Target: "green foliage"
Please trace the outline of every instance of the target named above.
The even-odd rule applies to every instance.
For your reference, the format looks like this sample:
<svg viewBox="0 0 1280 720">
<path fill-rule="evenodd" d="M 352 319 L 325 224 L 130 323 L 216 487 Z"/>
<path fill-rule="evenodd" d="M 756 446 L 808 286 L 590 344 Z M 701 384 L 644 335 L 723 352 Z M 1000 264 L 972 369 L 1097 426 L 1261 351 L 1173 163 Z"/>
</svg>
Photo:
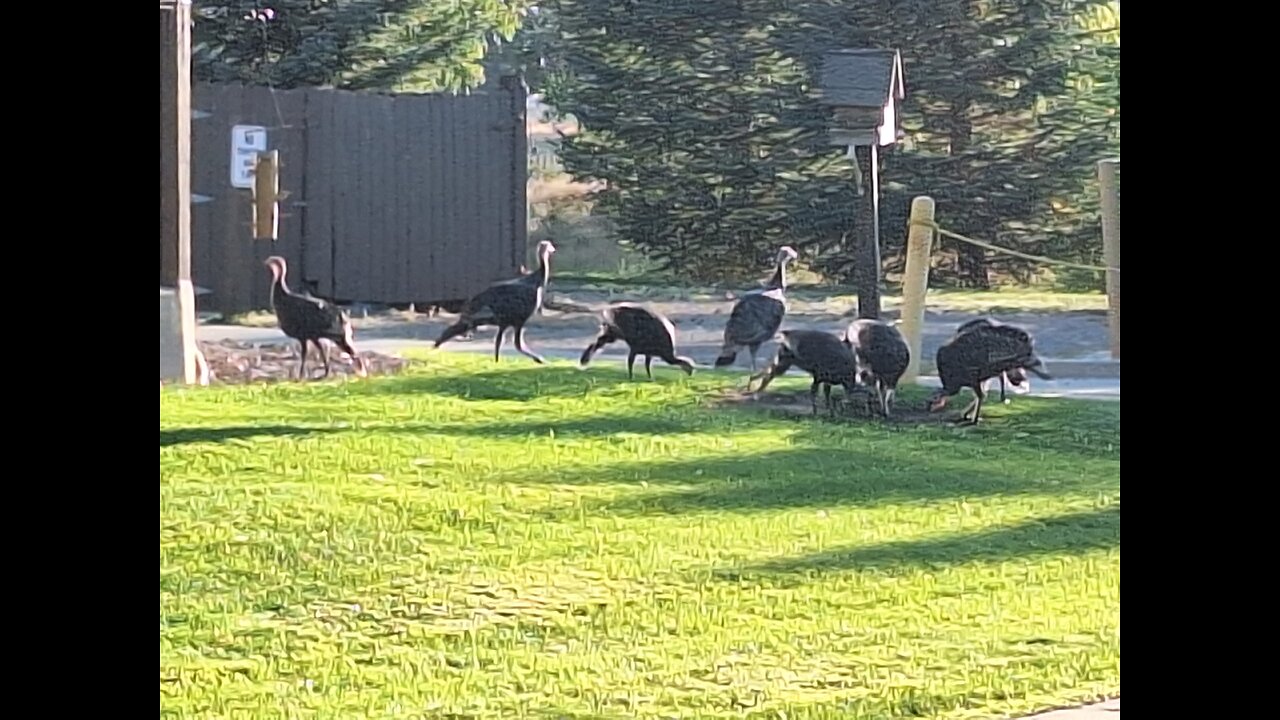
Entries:
<svg viewBox="0 0 1280 720">
<path fill-rule="evenodd" d="M 462 90 L 478 86 L 485 80 L 481 63 L 489 48 L 513 37 L 529 2 L 523 0 L 212 0 L 196 4 L 194 63 L 196 77 L 205 81 L 232 82 L 279 87 L 328 86 L 350 89 L 405 91 Z"/>
<path fill-rule="evenodd" d="M 886 200 L 904 210 L 914 195 L 929 194 L 939 201 L 938 220 L 950 230 L 1029 252 L 1054 255 L 1050 239 L 1072 228 L 1054 216 L 1053 206 L 1079 200 L 1063 196 L 1085 175 L 1092 173 L 1097 158 L 1082 157 L 1074 137 L 1046 121 L 1046 107 L 1067 97 L 1073 58 L 1080 53 L 1074 18 L 1098 3 L 1043 0 L 978 3 L 955 3 L 921 0 L 903 3 L 879 2 L 850 5 L 848 35 L 860 28 L 902 48 L 909 91 L 905 120 L 912 145 L 885 174 L 899 185 Z M 943 246 L 957 261 L 938 273 L 968 285 L 987 285 L 987 252 L 977 248 L 944 240 Z M 1009 256 L 993 256 L 991 262 L 1026 279 L 1035 265 Z"/>
<path fill-rule="evenodd" d="M 626 0 L 556 0 L 550 4 L 560 35 L 559 57 L 546 87 L 550 103 L 581 118 L 587 131 L 565 144 L 565 165 L 578 178 L 601 178 L 611 185 L 601 204 L 634 244 L 691 275 L 759 273 L 761 263 L 781 241 L 803 248 L 811 263 L 840 280 L 853 270 L 839 237 L 853 231 L 851 168 L 822 138 L 826 118 L 811 93 L 824 50 L 842 47 L 896 47 L 903 53 L 908 97 L 904 117 L 909 140 L 884 160 L 882 226 L 890 266 L 898 263 L 910 197 L 927 193 L 939 201 L 939 221 L 954 231 L 1041 254 L 1096 260 L 1100 252 L 1094 163 L 1119 150 L 1118 5 L 1089 0 L 959 3 L 936 0 L 712 0 L 694 5 L 671 0 L 637 3 Z M 943 263 L 935 278 L 985 286 L 988 262 L 982 249 L 956 249 L 948 242 L 942 255 L 958 256 L 959 263 Z M 990 264 L 1027 280 L 1035 266 L 1002 255 Z"/>
<path fill-rule="evenodd" d="M 1078 41 L 1069 68 L 1067 93 L 1050 101 L 1042 123 L 1066 141 L 1056 144 L 1055 164 L 1061 171 L 1050 176 L 1053 201 L 1053 221 L 1040 228 L 1047 238 L 1042 251 L 1054 257 L 1098 265 L 1104 265 L 1099 228 L 1100 199 L 1096 168 L 1097 160 L 1120 156 L 1120 21 L 1118 0 L 1095 6 L 1076 17 Z M 1103 289 L 1104 274 L 1089 271 L 1058 270 L 1054 272 L 1060 284 L 1070 287 Z"/>
<path fill-rule="evenodd" d="M 1120 404 L 1026 398 L 990 409 L 985 426 L 964 430 L 937 422 L 833 422 L 704 405 L 740 377 L 655 368 L 656 382 L 628 382 L 620 365 L 603 361 L 584 373 L 565 361 L 537 368 L 521 358 L 496 365 L 482 353 L 437 353 L 403 375 L 352 382 L 165 389 L 160 393 L 160 704 L 163 717 L 472 718 L 938 718 L 1010 717 L 1118 692 L 1120 680 Z M 769 392 L 806 392 L 806 379 L 784 376 Z M 917 407 L 926 389 L 909 387 L 899 407 Z"/>
<path fill-rule="evenodd" d="M 552 14 L 531 1 L 519 29 L 512 41 L 498 45 L 488 56 L 487 64 L 502 70 L 504 74 L 520 74 L 530 88 L 541 88 L 546 80 L 549 59 L 552 55 L 552 49 L 558 40 Z"/>
<path fill-rule="evenodd" d="M 624 238 L 669 268 L 696 280 L 758 276 L 781 244 L 788 243 L 816 253 L 838 240 L 850 221 L 851 174 L 840 153 L 826 145 L 822 110 L 806 99 L 813 88 L 806 65 L 782 50 L 795 32 L 775 2 L 729 0 L 631 2 L 627 0 L 557 0 L 551 4 L 565 52 L 546 86 L 548 102 L 582 121 L 584 131 L 561 145 L 564 164 L 578 179 L 595 178 L 609 183 L 596 206 L 615 220 Z"/>
</svg>

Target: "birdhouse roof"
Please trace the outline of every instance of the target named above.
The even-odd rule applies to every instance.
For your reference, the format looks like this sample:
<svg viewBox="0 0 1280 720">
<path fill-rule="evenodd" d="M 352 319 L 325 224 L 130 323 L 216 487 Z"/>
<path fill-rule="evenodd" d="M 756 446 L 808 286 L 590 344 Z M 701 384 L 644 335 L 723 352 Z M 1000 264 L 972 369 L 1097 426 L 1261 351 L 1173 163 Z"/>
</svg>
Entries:
<svg viewBox="0 0 1280 720">
<path fill-rule="evenodd" d="M 824 104 L 842 106 L 882 107 L 892 96 L 899 100 L 905 97 L 901 59 L 898 50 L 868 49 L 845 49 L 826 53 L 822 76 L 822 100 Z"/>
</svg>

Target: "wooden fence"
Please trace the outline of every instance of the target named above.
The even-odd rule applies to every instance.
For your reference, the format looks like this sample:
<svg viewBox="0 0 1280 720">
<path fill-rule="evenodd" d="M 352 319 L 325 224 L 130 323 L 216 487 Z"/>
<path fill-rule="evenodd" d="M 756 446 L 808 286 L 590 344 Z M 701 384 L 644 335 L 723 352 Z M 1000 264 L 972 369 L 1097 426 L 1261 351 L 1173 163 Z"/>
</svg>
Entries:
<svg viewBox="0 0 1280 720">
<path fill-rule="evenodd" d="M 466 298 L 495 279 L 512 276 L 525 259 L 527 163 L 524 86 L 514 78 L 504 78 L 500 91 L 467 95 L 381 95 L 322 89 L 275 91 L 265 88 L 203 84 L 194 85 L 192 136 L 192 275 L 195 284 L 212 292 L 201 298 L 202 309 L 234 313 L 268 306 L 269 275 L 261 261 L 275 253 L 289 260 L 291 285 L 343 302 L 426 303 Z M 267 148 L 280 151 L 282 200 L 279 239 L 274 242 L 251 239 L 251 190 L 232 187 L 232 127 L 238 125 L 266 127 Z"/>
</svg>

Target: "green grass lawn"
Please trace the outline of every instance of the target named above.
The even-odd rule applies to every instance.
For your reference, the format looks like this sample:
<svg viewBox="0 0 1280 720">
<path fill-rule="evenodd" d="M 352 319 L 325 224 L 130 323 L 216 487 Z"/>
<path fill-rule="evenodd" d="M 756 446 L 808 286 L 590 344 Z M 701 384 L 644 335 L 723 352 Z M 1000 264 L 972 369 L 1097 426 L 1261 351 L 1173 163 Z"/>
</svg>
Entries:
<svg viewBox="0 0 1280 720">
<path fill-rule="evenodd" d="M 761 718 L 993 718 L 1091 699 L 1119 692 L 1120 404 L 1015 398 L 1011 406 L 991 405 L 982 427 L 824 420 L 712 406 L 708 398 L 742 376 L 708 371 L 689 378 L 663 366 L 657 382 L 627 382 L 622 368 L 605 362 L 584 372 L 562 362 L 539 368 L 521 357 L 496 365 L 478 355 L 439 352 L 405 375 L 350 383 L 164 389 L 160 401 L 160 689 L 162 717 Z M 799 375 L 775 382 L 772 392 L 808 387 Z M 899 407 L 917 406 L 927 391 L 911 388 Z"/>
</svg>

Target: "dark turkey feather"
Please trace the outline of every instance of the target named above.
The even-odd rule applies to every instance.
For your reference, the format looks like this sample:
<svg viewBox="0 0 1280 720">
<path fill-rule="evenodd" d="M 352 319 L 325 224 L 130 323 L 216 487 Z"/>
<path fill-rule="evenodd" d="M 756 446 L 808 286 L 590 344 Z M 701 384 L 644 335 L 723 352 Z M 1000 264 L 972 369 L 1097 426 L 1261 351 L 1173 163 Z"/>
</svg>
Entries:
<svg viewBox="0 0 1280 720">
<path fill-rule="evenodd" d="M 933 412 L 945 406 L 948 398 L 966 387 L 974 391 L 975 399 L 961 416 L 960 420 L 975 424 L 979 421 L 987 381 L 1008 372 L 1022 378 L 1021 370 L 1027 370 L 1046 380 L 1053 379 L 1043 368 L 1043 363 L 1036 353 L 1031 336 L 1021 328 L 1000 323 L 980 323 L 971 321 L 967 330 L 956 335 L 937 349 L 936 360 L 937 370 L 943 387 L 930 397 L 929 408 Z"/>
<path fill-rule="evenodd" d="M 834 415 L 835 409 L 831 399 L 832 385 L 840 385 L 845 389 L 846 399 L 858 390 L 856 358 L 848 345 L 841 339 L 830 333 L 813 330 L 785 330 L 780 335 L 780 341 L 774 360 L 761 372 L 752 376 L 748 383 L 758 379 L 763 380 L 755 392 L 761 392 L 776 378 L 787 372 L 793 365 L 809 373 L 813 379 L 810 391 L 813 413 L 817 413 L 817 391 L 823 387 L 828 411 Z"/>
<path fill-rule="evenodd" d="M 1004 372 L 999 375 L 1000 387 L 1000 400 L 1002 404 L 1007 403 L 1007 385 L 1012 385 L 1016 388 L 1025 388 L 1019 392 L 1025 392 L 1028 388 L 1025 374 L 1020 368 Z M 989 318 L 978 318 L 961 324 L 956 331 L 957 335 L 979 328 L 989 328 L 1005 324 Z M 984 392 L 990 388 L 990 380 L 984 382 L 983 388 Z"/>
<path fill-rule="evenodd" d="M 637 355 L 644 355 L 646 374 L 652 379 L 651 363 L 654 356 L 671 365 L 681 367 L 688 374 L 692 374 L 696 365 L 690 358 L 676 355 L 676 334 L 674 326 L 665 316 L 653 309 L 635 303 L 621 302 L 605 308 L 601 313 L 601 330 L 596 339 L 581 355 L 580 364 L 585 367 L 598 351 L 613 342 L 622 341 L 628 345 L 629 351 L 627 362 L 628 376 L 633 378 L 633 366 Z"/>
<path fill-rule="evenodd" d="M 264 263 L 271 270 L 273 277 L 270 298 L 272 309 L 276 316 L 278 325 L 285 335 L 298 341 L 301 346 L 301 356 L 299 368 L 299 378 L 305 378 L 305 368 L 309 343 L 314 344 L 321 355 L 324 365 L 324 378 L 330 374 L 330 359 L 328 350 L 321 341 L 327 340 L 335 344 L 350 356 L 356 365 L 358 374 L 363 375 L 367 372 L 365 363 L 353 347 L 353 330 L 347 313 L 325 300 L 314 297 L 307 293 L 293 293 L 287 285 L 287 263 L 282 256 L 270 256 Z"/>
<path fill-rule="evenodd" d="M 896 327 L 882 321 L 871 319 L 860 319 L 852 322 L 845 331 L 845 341 L 854 353 L 858 367 L 859 381 L 874 391 L 879 401 L 882 414 L 889 418 L 898 383 L 910 362 L 910 352 L 905 339 Z"/>
<path fill-rule="evenodd" d="M 544 362 L 542 358 L 528 349 L 524 342 L 524 331 L 526 323 L 541 306 L 545 287 L 550 275 L 549 257 L 556 249 L 549 241 L 542 241 L 538 247 L 540 266 L 533 272 L 512 279 L 494 283 L 470 299 L 464 307 L 458 321 L 446 328 L 434 343 L 435 347 L 477 328 L 492 326 L 497 326 L 494 353 L 495 361 L 499 359 L 501 346 L 507 328 L 514 328 L 514 342 L 517 350 L 540 364 Z"/>
<path fill-rule="evenodd" d="M 785 298 L 786 280 L 786 264 L 797 257 L 797 253 L 789 246 L 783 246 L 778 252 L 774 274 L 764 288 L 746 293 L 734 305 L 724 331 L 722 349 L 715 362 L 716 368 L 732 365 L 741 349 L 746 348 L 749 353 L 752 372 L 756 371 L 756 357 L 760 346 L 771 339 L 777 334 L 787 310 Z"/>
</svg>

